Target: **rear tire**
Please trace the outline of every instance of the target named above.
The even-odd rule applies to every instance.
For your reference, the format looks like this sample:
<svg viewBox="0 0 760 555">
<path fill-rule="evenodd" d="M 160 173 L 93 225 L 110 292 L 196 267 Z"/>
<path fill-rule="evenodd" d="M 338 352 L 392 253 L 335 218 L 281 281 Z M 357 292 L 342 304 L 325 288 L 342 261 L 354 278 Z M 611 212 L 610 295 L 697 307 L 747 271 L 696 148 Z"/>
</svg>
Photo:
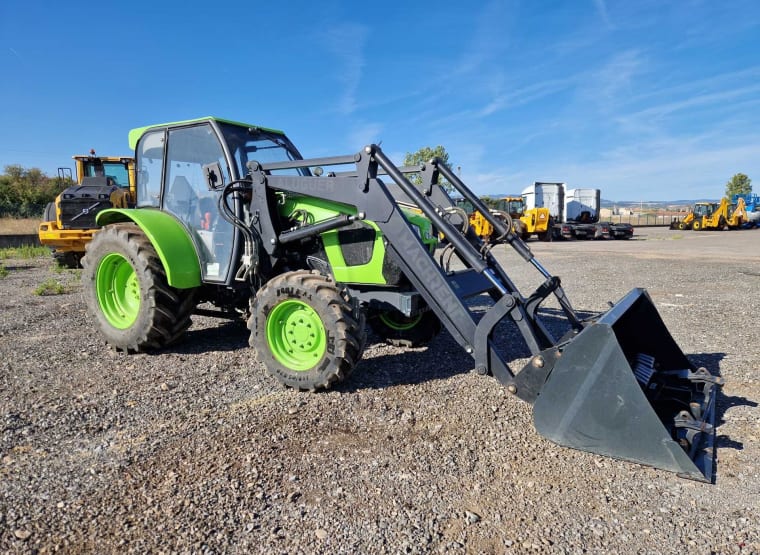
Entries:
<svg viewBox="0 0 760 555">
<path fill-rule="evenodd" d="M 169 286 L 164 268 L 151 242 L 139 227 L 132 223 L 118 223 L 103 227 L 86 246 L 86 256 L 81 260 L 84 268 L 82 280 L 85 298 L 90 313 L 94 315 L 98 327 L 108 343 L 120 350 L 136 352 L 168 346 L 180 339 L 191 324 L 191 314 L 195 307 L 195 289 L 177 289 Z"/>
<path fill-rule="evenodd" d="M 372 330 L 385 341 L 393 346 L 416 347 L 428 344 L 441 330 L 441 323 L 436 314 L 429 310 L 409 318 L 396 309 L 386 311 L 375 311 L 369 315 L 369 323 Z"/>
<path fill-rule="evenodd" d="M 251 300 L 251 316 L 248 323 L 251 334 L 249 342 L 270 374 L 286 386 L 302 390 L 328 389 L 334 384 L 346 379 L 360 360 L 366 340 L 365 316 L 357 310 L 349 295 L 341 291 L 332 279 L 315 271 L 299 270 L 285 273 L 270 280 Z"/>
<path fill-rule="evenodd" d="M 58 251 L 53 251 L 53 257 L 58 265 L 68 269 L 77 269 L 82 267 L 81 264 L 82 253 L 71 251 L 60 252 Z"/>
<path fill-rule="evenodd" d="M 43 220 L 45 222 L 53 222 L 57 220 L 55 203 L 50 201 L 46 206 L 44 213 Z"/>
</svg>

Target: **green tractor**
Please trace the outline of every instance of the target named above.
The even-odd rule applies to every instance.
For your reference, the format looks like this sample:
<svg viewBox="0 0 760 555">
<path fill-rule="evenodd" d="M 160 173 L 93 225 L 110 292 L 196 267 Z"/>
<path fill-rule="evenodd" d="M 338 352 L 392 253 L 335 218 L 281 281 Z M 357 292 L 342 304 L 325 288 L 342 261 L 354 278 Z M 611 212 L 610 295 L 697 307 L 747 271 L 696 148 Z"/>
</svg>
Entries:
<svg viewBox="0 0 760 555">
<path fill-rule="evenodd" d="M 399 345 L 425 345 L 444 327 L 472 358 L 476 372 L 495 377 L 509 392 L 534 405 L 534 421 L 538 432 L 563 445 L 667 469 L 697 480 L 710 480 L 715 398 L 721 380 L 691 365 L 669 334 L 645 290 L 635 288 L 605 313 L 582 321 L 565 295 L 558 278 L 543 268 L 517 234 L 489 211 L 480 200 L 446 165 L 435 159 L 418 166 L 398 168 L 376 144 L 348 156 L 304 159 L 282 131 L 210 117 L 134 129 L 128 137 L 136 159 L 136 207 L 104 209 L 96 218 L 101 228 L 86 247 L 83 278 L 85 297 L 96 326 L 111 346 L 129 352 L 166 348 L 182 339 L 194 313 L 247 320 L 251 346 L 266 370 L 285 385 L 302 390 L 321 390 L 345 379 L 360 362 L 367 338 L 367 323 L 379 337 Z M 533 294 L 523 296 L 492 253 L 495 243 L 486 244 L 458 218 L 456 205 L 438 182 L 441 176 L 490 221 L 498 243 L 508 244 L 544 278 Z M 500 322 L 515 326 L 532 356 L 518 373 L 509 368 L 510 355 L 494 335 Z M 565 323 L 560 338 L 542 316 L 539 306 L 551 296 L 561 309 L 552 319 Z M 413 185 L 406 174 L 419 174 L 421 185 Z"/>
</svg>

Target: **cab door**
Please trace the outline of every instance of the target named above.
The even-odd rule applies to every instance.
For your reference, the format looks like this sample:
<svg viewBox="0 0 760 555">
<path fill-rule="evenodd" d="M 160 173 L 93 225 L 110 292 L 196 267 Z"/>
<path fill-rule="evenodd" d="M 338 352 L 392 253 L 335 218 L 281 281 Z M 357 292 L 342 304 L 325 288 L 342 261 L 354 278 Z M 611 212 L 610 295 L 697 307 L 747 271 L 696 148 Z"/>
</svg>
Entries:
<svg viewBox="0 0 760 555">
<path fill-rule="evenodd" d="M 198 254 L 203 282 L 226 282 L 234 246 L 233 226 L 221 216 L 218 203 L 222 186 L 230 183 L 231 177 L 222 146 L 216 133 L 208 122 L 191 126 L 169 129 L 166 138 L 166 158 L 163 175 L 162 192 L 162 209 L 172 214 L 182 222 L 190 233 Z M 203 165 L 217 163 L 222 170 L 221 182 L 215 190 L 209 190 L 203 171 Z"/>
</svg>

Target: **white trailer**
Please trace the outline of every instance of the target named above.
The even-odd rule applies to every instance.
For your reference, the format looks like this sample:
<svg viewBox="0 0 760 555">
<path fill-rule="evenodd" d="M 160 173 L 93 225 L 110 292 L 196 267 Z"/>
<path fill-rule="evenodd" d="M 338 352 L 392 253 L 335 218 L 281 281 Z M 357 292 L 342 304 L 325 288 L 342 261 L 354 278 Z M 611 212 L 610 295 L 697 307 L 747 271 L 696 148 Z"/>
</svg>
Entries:
<svg viewBox="0 0 760 555">
<path fill-rule="evenodd" d="M 551 221 L 551 229 L 552 237 L 556 239 L 562 238 L 569 239 L 582 238 L 586 236 L 587 230 L 567 221 L 566 216 L 566 202 L 565 198 L 566 190 L 566 183 L 556 182 L 535 182 L 530 186 L 524 189 L 522 193 L 526 208 L 543 207 L 549 210 Z"/>
<path fill-rule="evenodd" d="M 555 222 L 564 222 L 564 207 L 565 183 L 557 183 L 534 182 L 532 185 L 524 189 L 521 194 L 524 200 L 526 209 L 537 208 L 548 208 L 550 216 Z"/>
<path fill-rule="evenodd" d="M 566 221 L 574 221 L 590 223 L 599 221 L 601 202 L 601 189 L 581 188 L 567 189 L 564 196 L 564 212 Z"/>
</svg>

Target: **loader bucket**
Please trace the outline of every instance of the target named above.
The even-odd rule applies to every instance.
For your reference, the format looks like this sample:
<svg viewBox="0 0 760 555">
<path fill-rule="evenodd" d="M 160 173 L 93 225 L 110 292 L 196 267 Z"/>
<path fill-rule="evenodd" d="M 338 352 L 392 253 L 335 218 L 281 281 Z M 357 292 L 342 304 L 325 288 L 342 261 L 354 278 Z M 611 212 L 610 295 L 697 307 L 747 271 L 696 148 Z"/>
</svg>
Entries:
<svg viewBox="0 0 760 555">
<path fill-rule="evenodd" d="M 597 320 L 586 327 L 575 337 L 559 348 L 559 354 L 534 404 L 534 424 L 540 434 L 561 445 L 676 472 L 684 478 L 712 482 L 715 398 L 722 379 L 691 365 L 671 336 L 646 291 L 642 289 L 634 289 Z"/>
</svg>

